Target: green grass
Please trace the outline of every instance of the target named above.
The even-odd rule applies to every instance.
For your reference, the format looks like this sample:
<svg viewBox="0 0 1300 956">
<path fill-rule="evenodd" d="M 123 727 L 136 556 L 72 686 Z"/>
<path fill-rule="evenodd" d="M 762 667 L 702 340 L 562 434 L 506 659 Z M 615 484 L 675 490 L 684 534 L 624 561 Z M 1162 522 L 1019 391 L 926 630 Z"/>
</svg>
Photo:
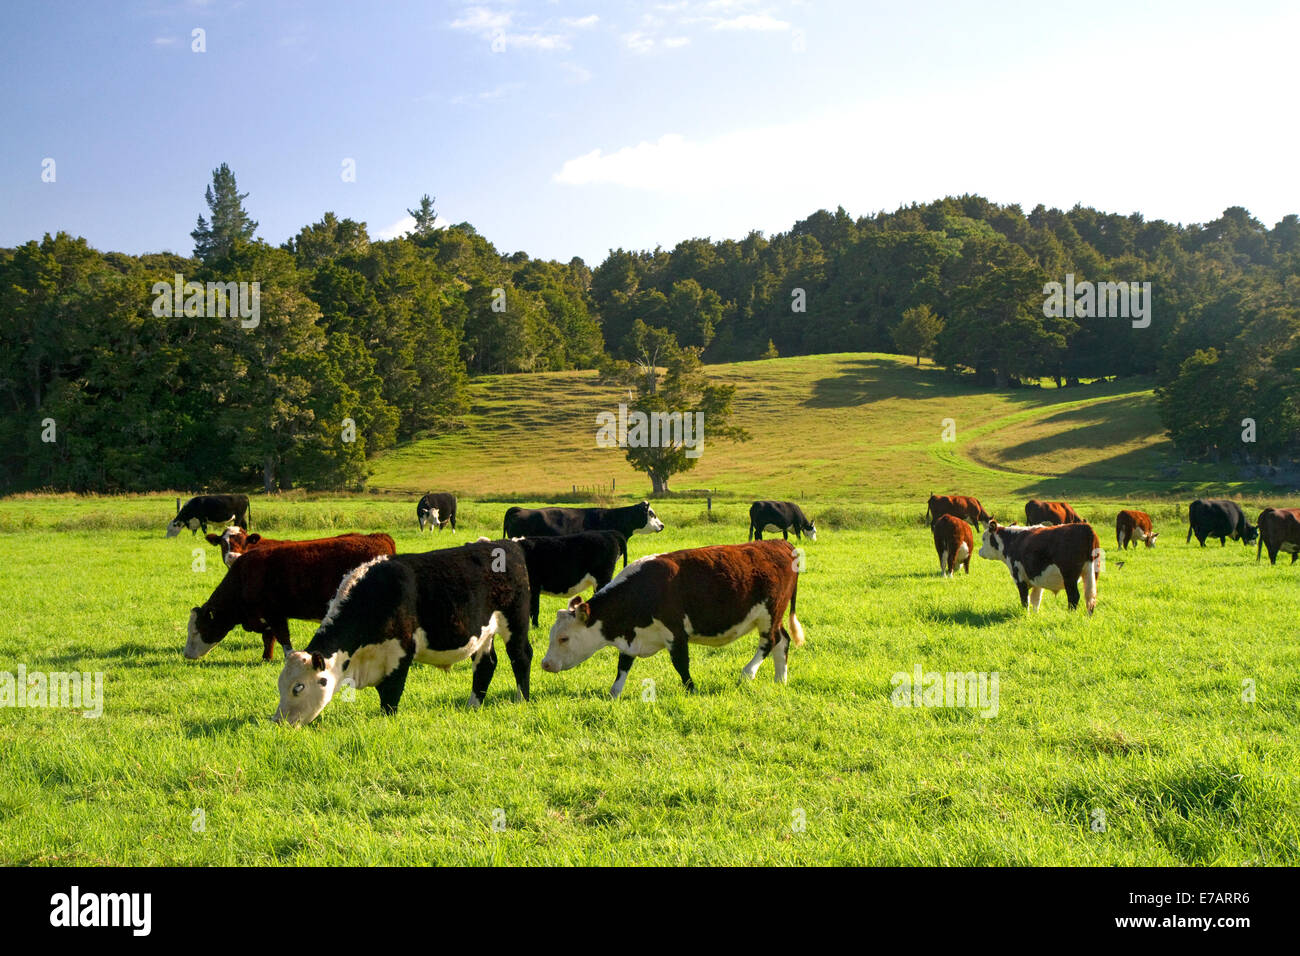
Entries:
<svg viewBox="0 0 1300 956">
<path fill-rule="evenodd" d="M 969 577 L 940 580 L 929 536 L 914 505 L 862 506 L 808 547 L 798 606 L 809 644 L 792 653 L 788 686 L 775 686 L 769 662 L 750 686 L 736 683 L 755 641 L 692 651 L 698 695 L 685 694 L 665 653 L 637 663 L 622 701 L 607 700 L 616 660 L 609 651 L 560 676 L 533 669 L 533 701 L 518 704 L 504 656 L 485 707 L 468 712 L 469 665 L 443 671 L 416 665 L 397 716 L 382 718 L 372 689 L 333 703 L 306 729 L 272 725 L 279 664 L 259 664 L 260 639 L 238 631 L 199 663 L 180 658 L 186 611 L 207 596 L 223 572 L 209 547 L 206 573 L 191 571 L 193 539 L 161 536 L 169 498 L 117 500 L 25 499 L 0 504 L 0 623 L 5 637 L 0 669 L 101 671 L 105 676 L 103 717 L 88 720 L 68 710 L 0 708 L 0 862 L 56 864 L 496 863 L 1295 864 L 1300 861 L 1300 736 L 1297 732 L 1300 652 L 1293 637 L 1300 568 L 1260 566 L 1244 546 L 1187 547 L 1171 523 L 1156 550 L 1109 555 L 1098 612 L 1090 619 L 1047 597 L 1037 618 L 1023 615 L 1005 569 L 976 558 Z M 451 544 L 450 534 L 418 536 L 409 503 L 327 500 L 262 506 L 267 530 L 383 526 L 395 531 L 401 552 Z M 999 713 L 891 705 L 891 674 L 926 670 L 999 672 Z M 633 539 L 632 554 L 744 539 L 746 515 L 740 503 L 717 504 L 710 521 L 699 501 L 663 504 L 666 533 Z M 496 531 L 504 502 L 467 502 L 456 541 Z M 543 627 L 531 635 L 540 656 L 558 599 L 543 598 Z M 74 519 L 119 514 L 114 528 L 71 530 Z M 295 622 L 294 643 L 305 645 L 313 625 Z M 1255 681 L 1256 702 L 1241 700 L 1245 679 Z M 196 807 L 205 813 L 205 831 L 191 829 Z M 641 699 L 646 678 L 656 682 L 653 702 Z M 1105 814 L 1105 831 L 1091 829 L 1097 810 Z"/>
<path fill-rule="evenodd" d="M 415 668 L 396 717 L 381 718 L 373 689 L 331 704 L 314 725 L 296 729 L 271 725 L 279 664 L 260 664 L 260 638 L 238 631 L 198 663 L 181 659 L 185 620 L 225 573 L 214 550 L 188 535 L 163 538 L 175 493 L 112 498 L 33 494 L 0 500 L 0 670 L 103 672 L 104 715 L 92 720 L 63 709 L 0 709 L 0 863 L 74 864 L 617 863 L 1296 865 L 1300 860 L 1300 651 L 1294 638 L 1300 566 L 1256 564 L 1252 548 L 1185 545 L 1187 499 L 1229 493 L 1255 506 L 1291 503 L 1270 489 L 1176 462 L 1153 414 L 1149 381 L 986 394 L 889 355 L 838 355 L 719 366 L 710 373 L 738 384 L 737 417 L 756 437 L 747 445 L 708 444 L 700 465 L 674 488 L 718 488 L 713 511 L 689 496 L 655 503 L 669 530 L 631 542 L 632 555 L 745 539 L 751 497 L 797 497 L 817 520 L 822 540 L 808 546 L 798 605 L 809 643 L 791 654 L 789 685 L 775 687 L 769 662 L 752 685 L 736 683 L 756 640 L 691 652 L 699 694 L 686 695 L 665 653 L 636 664 L 622 701 L 607 700 L 616 657 L 609 651 L 560 676 L 533 669 L 533 700 L 518 704 L 504 654 L 485 707 L 467 712 L 470 668 Z M 618 483 L 617 498 L 639 498 L 646 484 L 615 452 L 594 447 L 595 414 L 619 401 L 588 372 L 478 380 L 465 429 L 398 448 L 378 459 L 373 493 L 351 496 L 290 494 L 252 500 L 255 529 L 286 538 L 387 529 L 406 552 L 499 534 L 505 506 L 572 498 L 571 486 Z M 1005 568 L 974 558 L 971 575 L 942 581 L 922 512 L 930 491 L 976 493 L 999 518 L 1020 518 L 1027 496 L 1069 498 L 1111 547 L 1117 508 L 1146 509 L 1163 533 L 1157 549 L 1109 555 L 1096 616 L 1068 613 L 1062 596 L 1026 616 Z M 997 716 L 965 709 L 893 707 L 891 676 L 922 670 L 999 674 Z M 414 494 L 432 488 L 462 492 L 458 534 L 418 535 Z M 559 599 L 545 598 L 533 645 L 540 658 Z M 314 625 L 294 622 L 294 644 L 305 646 Z M 957 442 L 941 441 L 942 419 L 956 420 Z M 207 571 L 193 571 L 193 548 L 205 555 Z"/>
</svg>

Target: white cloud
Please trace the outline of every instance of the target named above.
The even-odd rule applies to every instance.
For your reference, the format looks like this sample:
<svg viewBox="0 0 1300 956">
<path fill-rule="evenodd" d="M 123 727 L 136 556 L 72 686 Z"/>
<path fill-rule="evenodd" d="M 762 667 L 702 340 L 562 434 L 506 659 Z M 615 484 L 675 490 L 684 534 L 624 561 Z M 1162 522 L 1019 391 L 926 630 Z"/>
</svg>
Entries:
<svg viewBox="0 0 1300 956">
<path fill-rule="evenodd" d="M 524 83 L 515 81 L 504 83 L 490 89 L 473 94 L 460 94 L 451 98 L 450 103 L 460 105 L 473 102 L 488 102 L 503 99 L 524 88 Z"/>
<path fill-rule="evenodd" d="M 568 75 L 569 82 L 576 85 L 585 83 L 591 80 L 593 76 L 592 72 L 588 69 L 578 64 L 570 62 L 565 62 L 560 64 L 562 68 Z"/>
<path fill-rule="evenodd" d="M 674 37 L 666 37 L 663 42 L 665 47 L 670 49 L 683 47 L 690 44 L 690 37 L 680 36 Z"/>
<path fill-rule="evenodd" d="M 533 29 L 517 28 L 511 11 L 500 11 L 480 6 L 472 6 L 465 9 L 462 15 L 448 24 L 451 28 L 479 36 L 486 42 L 501 43 L 505 49 L 516 48 L 550 51 L 571 49 L 567 39 L 563 34 Z"/>
<path fill-rule="evenodd" d="M 176 41 L 175 37 L 160 36 L 154 38 L 152 42 L 154 46 L 168 46 L 173 45 Z"/>
<path fill-rule="evenodd" d="M 624 34 L 622 38 L 626 46 L 634 52 L 640 54 L 648 53 L 654 48 L 655 42 L 653 38 L 643 32 L 638 31 Z"/>
<path fill-rule="evenodd" d="M 408 215 L 388 226 L 373 233 L 373 238 L 377 240 L 389 240 L 399 238 L 412 231 L 416 224 L 414 217 Z M 434 224 L 436 229 L 445 229 L 450 223 L 440 216 L 435 216 Z"/>
<path fill-rule="evenodd" d="M 490 34 L 507 30 L 511 26 L 512 14 L 508 12 L 499 12 L 483 7 L 468 7 L 461 17 L 451 22 L 451 28 L 480 34 L 485 33 Z"/>
<path fill-rule="evenodd" d="M 562 18 L 561 22 L 565 25 L 573 28 L 582 29 L 586 29 L 595 26 L 600 18 L 595 14 L 591 14 L 586 16 L 575 18 Z"/>
<path fill-rule="evenodd" d="M 712 25 L 713 30 L 778 32 L 790 29 L 790 24 L 764 13 L 762 14 L 747 14 L 724 20 L 719 20 Z"/>
</svg>

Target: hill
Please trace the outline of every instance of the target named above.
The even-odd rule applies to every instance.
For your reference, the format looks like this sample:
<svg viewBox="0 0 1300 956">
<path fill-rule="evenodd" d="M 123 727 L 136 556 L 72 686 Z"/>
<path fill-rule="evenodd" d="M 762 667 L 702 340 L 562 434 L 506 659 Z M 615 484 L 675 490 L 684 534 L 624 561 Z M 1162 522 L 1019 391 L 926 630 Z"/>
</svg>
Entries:
<svg viewBox="0 0 1300 956">
<path fill-rule="evenodd" d="M 709 443 L 706 421 L 704 451 L 694 471 L 674 478 L 673 491 L 715 487 L 721 496 L 833 497 L 851 501 L 916 501 L 934 491 L 959 490 L 988 496 L 1039 494 L 1100 498 L 1183 498 L 1198 494 L 1266 494 L 1275 490 L 1263 483 L 1230 480 L 1228 469 L 1180 463 L 1157 418 L 1150 379 L 1131 379 L 1058 389 L 1050 385 L 994 392 L 966 384 L 932 364 L 914 365 L 910 358 L 876 353 L 840 353 L 708 366 L 709 377 L 737 386 L 736 420 L 754 436 L 748 444 Z M 649 481 L 629 468 L 620 450 L 596 447 L 596 414 L 616 410 L 622 396 L 616 388 L 600 386 L 593 371 L 487 376 L 470 384 L 470 410 L 457 431 L 404 444 L 374 459 L 373 489 L 413 494 L 439 487 L 475 497 L 546 499 L 573 497 L 571 489 L 615 485 L 615 497 L 646 495 Z M 956 441 L 942 441 L 944 419 L 952 419 Z"/>
</svg>

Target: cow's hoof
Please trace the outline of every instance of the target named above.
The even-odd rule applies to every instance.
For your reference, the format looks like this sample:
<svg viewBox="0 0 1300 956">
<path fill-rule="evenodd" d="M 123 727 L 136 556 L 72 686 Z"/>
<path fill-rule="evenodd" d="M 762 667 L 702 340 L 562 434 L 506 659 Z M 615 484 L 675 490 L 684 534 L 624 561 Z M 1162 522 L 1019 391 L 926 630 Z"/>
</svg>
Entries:
<svg viewBox="0 0 1300 956">
<path fill-rule="evenodd" d="M 475 694 L 472 692 L 468 699 L 466 706 L 467 708 L 472 710 L 477 709 L 481 706 L 482 700 Z"/>
</svg>

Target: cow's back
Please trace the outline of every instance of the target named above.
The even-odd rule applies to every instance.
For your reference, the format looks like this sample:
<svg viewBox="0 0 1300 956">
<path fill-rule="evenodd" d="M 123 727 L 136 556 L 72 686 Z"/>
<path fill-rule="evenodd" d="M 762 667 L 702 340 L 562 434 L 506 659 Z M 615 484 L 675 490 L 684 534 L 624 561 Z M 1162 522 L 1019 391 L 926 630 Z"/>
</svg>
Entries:
<svg viewBox="0 0 1300 956">
<path fill-rule="evenodd" d="M 395 543 L 389 534 L 379 533 L 304 541 L 285 541 L 250 550 L 231 566 L 227 576 L 235 579 L 243 606 L 261 608 L 270 613 L 301 619 L 321 619 L 344 577 L 358 566 L 376 557 L 395 554 Z"/>
</svg>

